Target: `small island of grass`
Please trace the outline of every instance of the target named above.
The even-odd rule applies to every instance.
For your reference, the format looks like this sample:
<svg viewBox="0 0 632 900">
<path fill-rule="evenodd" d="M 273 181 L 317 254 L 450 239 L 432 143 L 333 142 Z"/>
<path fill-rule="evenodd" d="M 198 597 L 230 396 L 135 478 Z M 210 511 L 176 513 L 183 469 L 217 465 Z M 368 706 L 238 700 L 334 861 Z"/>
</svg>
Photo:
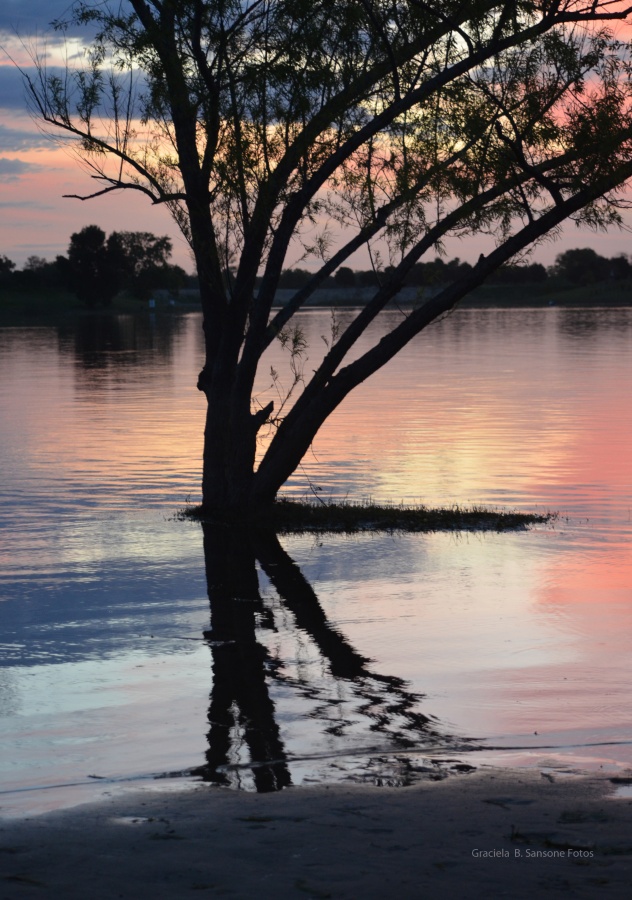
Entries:
<svg viewBox="0 0 632 900">
<path fill-rule="evenodd" d="M 265 519 L 256 520 L 256 527 L 271 529 L 280 534 L 323 533 L 402 532 L 471 531 L 503 531 L 524 529 L 531 525 L 551 522 L 556 516 L 552 513 L 540 514 L 490 509 L 477 506 L 467 507 L 455 506 L 435 509 L 422 505 L 410 506 L 402 505 L 344 502 L 316 502 L 279 499 L 274 503 Z M 220 518 L 210 517 L 200 506 L 184 508 L 177 517 L 222 524 Z"/>
</svg>

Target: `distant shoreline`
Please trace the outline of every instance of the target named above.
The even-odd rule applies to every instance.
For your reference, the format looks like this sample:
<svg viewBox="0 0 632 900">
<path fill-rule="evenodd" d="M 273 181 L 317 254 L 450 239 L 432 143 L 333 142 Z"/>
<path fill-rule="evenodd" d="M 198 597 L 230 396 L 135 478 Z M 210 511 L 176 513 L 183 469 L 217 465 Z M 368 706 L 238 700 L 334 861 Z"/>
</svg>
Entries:
<svg viewBox="0 0 632 900">
<path fill-rule="evenodd" d="M 175 297 L 166 291 L 156 291 L 153 303 L 123 295 L 116 298 L 109 307 L 83 308 L 74 296 L 65 292 L 36 293 L 0 292 L 0 326 L 46 323 L 75 316 L 141 314 L 155 313 L 166 314 L 178 314 L 201 311 L 196 291 L 186 290 Z M 604 283 L 574 288 L 552 289 L 543 284 L 485 285 L 477 289 L 458 303 L 456 309 L 467 310 L 471 309 L 614 308 L 632 308 L 632 284 L 610 284 Z M 372 296 L 372 289 L 350 289 L 319 290 L 302 309 L 345 309 L 362 308 Z M 407 287 L 385 309 L 412 309 L 426 299 L 420 289 Z M 291 300 L 295 290 L 279 290 L 274 308 L 281 308 Z"/>
</svg>

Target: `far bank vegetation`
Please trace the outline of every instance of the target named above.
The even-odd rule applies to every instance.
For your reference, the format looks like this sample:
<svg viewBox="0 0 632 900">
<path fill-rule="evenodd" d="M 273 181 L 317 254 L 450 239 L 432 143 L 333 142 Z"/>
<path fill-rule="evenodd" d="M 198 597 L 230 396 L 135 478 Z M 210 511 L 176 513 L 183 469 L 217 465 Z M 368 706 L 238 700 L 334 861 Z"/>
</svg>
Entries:
<svg viewBox="0 0 632 900">
<path fill-rule="evenodd" d="M 37 312 L 52 311 L 59 306 L 78 306 L 86 309 L 115 307 L 133 311 L 138 300 L 144 309 L 153 296 L 158 297 L 158 305 L 196 305 L 197 278 L 170 262 L 173 247 L 170 238 L 145 232 L 113 232 L 108 236 L 97 225 L 91 225 L 72 235 L 66 255 L 58 255 L 53 262 L 32 254 L 21 269 L 5 255 L 0 254 L 0 312 L 30 305 Z M 632 256 L 624 254 L 606 258 L 590 248 L 574 248 L 559 254 L 553 266 L 548 267 L 536 262 L 506 264 L 490 276 L 485 284 L 464 301 L 464 305 L 552 305 L 558 303 L 572 305 L 632 305 Z M 364 291 L 374 289 L 389 273 L 388 268 L 363 270 L 343 266 L 326 279 L 313 305 L 342 305 L 360 302 Z M 468 273 L 473 265 L 458 258 L 446 259 L 435 257 L 432 261 L 416 263 L 407 277 L 400 302 L 415 302 Z M 279 280 L 279 303 L 283 304 L 293 293 L 306 285 L 312 274 L 309 270 L 297 267 L 284 269 Z M 229 270 L 225 275 L 227 282 L 233 277 Z M 507 293 L 507 286 L 512 286 L 511 297 Z"/>
</svg>

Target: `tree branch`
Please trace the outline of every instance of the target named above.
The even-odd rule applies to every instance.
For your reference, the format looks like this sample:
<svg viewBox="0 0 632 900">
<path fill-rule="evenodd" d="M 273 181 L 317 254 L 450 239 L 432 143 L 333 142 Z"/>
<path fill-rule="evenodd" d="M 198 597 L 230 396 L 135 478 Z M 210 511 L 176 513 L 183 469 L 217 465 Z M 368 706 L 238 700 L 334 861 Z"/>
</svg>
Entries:
<svg viewBox="0 0 632 900">
<path fill-rule="evenodd" d="M 414 337 L 432 322 L 452 308 L 499 267 L 539 238 L 548 233 L 568 217 L 606 194 L 632 176 L 632 158 L 617 167 L 616 171 L 583 188 L 525 226 L 486 257 L 482 256 L 469 274 L 446 288 L 438 295 L 413 312 L 375 345 L 326 382 L 323 378 L 313 379 L 282 423 L 267 449 L 255 477 L 258 491 L 265 495 L 270 483 L 282 484 L 296 467 L 323 422 L 352 390 L 389 361 Z"/>
</svg>

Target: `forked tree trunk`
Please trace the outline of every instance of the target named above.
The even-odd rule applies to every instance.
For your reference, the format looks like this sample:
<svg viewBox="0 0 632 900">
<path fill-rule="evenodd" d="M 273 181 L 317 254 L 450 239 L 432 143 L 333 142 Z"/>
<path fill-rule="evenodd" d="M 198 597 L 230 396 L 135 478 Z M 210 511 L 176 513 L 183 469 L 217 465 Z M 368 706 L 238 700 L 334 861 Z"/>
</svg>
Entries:
<svg viewBox="0 0 632 900">
<path fill-rule="evenodd" d="M 255 517 L 258 511 L 253 508 L 252 492 L 256 447 L 256 432 L 250 413 L 237 413 L 226 398 L 206 395 L 208 402 L 204 435 L 202 493 L 204 510 L 215 517 L 235 521 Z"/>
<path fill-rule="evenodd" d="M 231 387 L 232 378 L 221 379 L 215 378 L 212 387 L 206 389 L 207 407 L 204 434 L 202 492 L 202 510 L 214 519 L 230 522 L 254 521 L 265 517 L 285 479 L 269 480 L 263 488 L 259 487 L 255 471 L 258 432 L 272 409 L 272 405 L 254 414 L 250 412 L 250 391 L 245 397 L 239 398 Z M 198 386 L 202 387 L 202 377 Z"/>
<path fill-rule="evenodd" d="M 345 394 L 320 396 L 302 414 L 299 422 L 291 431 L 280 426 L 259 467 L 255 472 L 258 432 L 272 409 L 272 404 L 254 415 L 250 412 L 249 403 L 236 401 L 228 387 L 223 390 L 218 389 L 216 377 L 214 388 L 206 390 L 207 406 L 203 453 L 202 506 L 204 513 L 215 519 L 228 522 L 257 521 L 265 518 L 274 502 L 278 492 L 294 472 L 307 452 L 318 430 Z"/>
<path fill-rule="evenodd" d="M 205 513 L 218 520 L 237 522 L 258 517 L 261 513 L 252 500 L 257 433 L 269 410 L 253 415 L 250 410 L 252 383 L 244 385 L 239 383 L 239 354 L 244 325 L 243 305 L 229 300 L 210 276 L 200 279 L 200 289 L 204 319 L 206 362 L 198 380 L 198 388 L 206 395 L 207 405 L 204 433 L 202 488 L 202 506 Z"/>
</svg>

